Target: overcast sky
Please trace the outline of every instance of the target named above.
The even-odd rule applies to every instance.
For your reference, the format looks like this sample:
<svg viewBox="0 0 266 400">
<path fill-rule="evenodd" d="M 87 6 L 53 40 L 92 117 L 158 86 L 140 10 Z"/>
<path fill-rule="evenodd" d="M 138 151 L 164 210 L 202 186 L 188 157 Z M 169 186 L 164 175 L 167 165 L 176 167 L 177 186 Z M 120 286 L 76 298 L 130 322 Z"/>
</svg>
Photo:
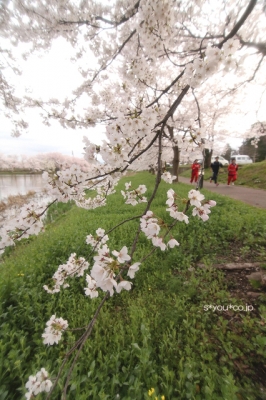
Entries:
<svg viewBox="0 0 266 400">
<path fill-rule="evenodd" d="M 9 154 L 18 154 L 35 155 L 39 153 L 58 152 L 68 155 L 74 154 L 75 157 L 82 157 L 84 144 L 82 141 L 84 135 L 97 144 L 100 144 L 104 136 L 104 126 L 98 126 L 94 128 L 71 130 L 73 129 L 65 129 L 54 120 L 49 128 L 42 123 L 38 110 L 29 110 L 25 116 L 25 120 L 29 121 L 29 128 L 18 138 L 11 137 L 12 125 L 10 121 L 2 115 L 0 122 L 0 153 Z M 76 68 L 75 64 L 69 61 L 69 46 L 58 40 L 56 45 L 53 46 L 49 54 L 39 57 L 34 57 L 28 60 L 24 64 L 22 76 L 17 77 L 17 88 L 21 94 L 24 92 L 24 86 L 27 87 L 27 92 L 37 98 L 41 95 L 43 99 L 48 99 L 53 97 L 62 99 L 72 91 L 81 81 L 80 75 Z"/>
<path fill-rule="evenodd" d="M 10 132 L 12 130 L 5 129 L 1 126 L 0 135 L 1 141 L 0 152 L 5 154 L 30 155 L 35 155 L 39 153 L 58 152 L 67 155 L 73 155 L 76 157 L 82 157 L 82 155 L 84 144 L 81 140 L 85 134 L 89 139 L 98 144 L 100 144 L 104 135 L 100 133 L 98 128 L 91 128 L 85 131 L 77 130 L 67 130 L 60 127 L 43 127 L 40 123 L 40 127 L 37 132 L 33 132 L 31 128 L 28 132 L 17 138 L 11 137 Z"/>
</svg>

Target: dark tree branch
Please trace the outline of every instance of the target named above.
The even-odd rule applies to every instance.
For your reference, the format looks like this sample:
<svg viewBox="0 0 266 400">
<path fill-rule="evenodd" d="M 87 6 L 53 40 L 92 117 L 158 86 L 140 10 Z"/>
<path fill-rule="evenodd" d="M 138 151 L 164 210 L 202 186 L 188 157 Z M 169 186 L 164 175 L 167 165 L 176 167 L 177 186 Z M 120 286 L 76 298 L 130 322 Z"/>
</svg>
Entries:
<svg viewBox="0 0 266 400">
<path fill-rule="evenodd" d="M 166 115 L 163 119 L 163 120 L 158 123 L 155 127 L 156 127 L 162 124 L 166 124 L 168 119 L 173 115 L 176 109 L 179 105 L 183 99 L 184 97 L 187 93 L 190 87 L 190 85 L 186 85 L 184 89 L 182 91 L 178 97 L 174 102 L 168 111 Z"/>
<path fill-rule="evenodd" d="M 136 2 L 131 11 L 129 16 L 125 16 L 125 14 L 119 22 L 115 22 L 109 21 L 101 17 L 97 17 L 94 19 L 98 20 L 102 20 L 103 22 L 111 24 L 115 26 L 116 27 L 122 24 L 127 21 L 131 18 L 137 13 L 140 2 L 140 0 Z"/>
<path fill-rule="evenodd" d="M 155 186 L 152 194 L 143 213 L 144 216 L 150 208 L 151 204 L 154 199 L 161 181 L 161 167 L 162 143 L 162 135 L 164 128 L 165 124 L 163 124 L 161 128 L 158 132 L 156 138 L 156 140 L 158 136 L 159 140 L 158 161 L 158 168 L 157 173 Z M 136 249 L 136 247 L 141 229 L 140 224 L 139 227 L 135 236 L 134 242 L 133 242 L 130 255 L 131 260 L 133 256 Z"/>
<path fill-rule="evenodd" d="M 164 94 L 168 92 L 171 87 L 183 76 L 184 72 L 184 70 L 174 79 L 175 80 L 171 82 L 170 85 L 168 85 L 156 99 L 151 103 L 147 106 L 147 108 L 151 107 L 153 105 L 158 102 L 158 101 Z"/>
<path fill-rule="evenodd" d="M 120 45 L 116 52 L 108 63 L 100 68 L 89 83 L 84 87 L 89 86 L 90 86 L 100 73 L 108 68 L 109 65 L 113 62 L 123 49 L 125 46 L 130 40 L 134 35 L 136 33 L 136 29 L 133 31 L 132 31 L 125 41 Z"/>
<path fill-rule="evenodd" d="M 266 56 L 266 42 L 263 43 L 261 42 L 258 43 L 245 41 L 238 35 L 237 36 L 240 42 L 243 46 L 250 47 L 257 49 L 259 53 L 263 54 L 263 56 Z"/>
<path fill-rule="evenodd" d="M 194 89 L 192 89 L 192 93 L 196 103 L 198 112 L 198 117 L 199 127 L 201 127 L 201 115 L 199 103 L 197 98 L 194 92 Z"/>
<path fill-rule="evenodd" d="M 242 82 L 232 89 L 226 92 L 222 97 L 222 99 L 228 95 L 229 93 L 233 93 L 239 89 L 241 87 L 247 83 L 253 81 L 261 65 L 264 58 L 264 56 L 263 54 L 260 60 L 251 77 L 248 79 Z"/>
<path fill-rule="evenodd" d="M 124 15 L 118 22 L 109 20 L 101 16 L 98 16 L 94 17 L 95 21 L 101 21 L 112 26 L 113 27 L 117 27 L 130 19 L 137 13 L 140 2 L 140 0 L 135 3 L 135 4 L 131 10 L 130 9 L 130 13 L 128 16 Z M 88 25 L 94 28 L 100 29 L 102 27 L 95 25 L 93 25 L 91 21 L 86 20 L 72 21 L 61 20 L 60 19 L 59 24 L 70 25 Z"/>
<path fill-rule="evenodd" d="M 235 25 L 229 34 L 225 37 L 223 41 L 219 43 L 217 47 L 220 49 L 222 48 L 223 44 L 231 38 L 233 38 L 244 23 L 245 21 L 251 13 L 257 2 L 257 0 L 251 0 L 243 15 Z"/>
</svg>

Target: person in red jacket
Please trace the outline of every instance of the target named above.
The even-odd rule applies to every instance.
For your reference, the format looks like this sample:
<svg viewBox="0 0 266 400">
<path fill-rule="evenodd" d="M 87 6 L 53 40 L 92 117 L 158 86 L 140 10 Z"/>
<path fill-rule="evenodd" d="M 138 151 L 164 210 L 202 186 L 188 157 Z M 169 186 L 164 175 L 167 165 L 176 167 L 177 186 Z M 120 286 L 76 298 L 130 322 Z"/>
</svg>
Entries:
<svg viewBox="0 0 266 400">
<path fill-rule="evenodd" d="M 232 157 L 231 162 L 228 167 L 228 181 L 227 185 L 230 185 L 231 181 L 233 186 L 235 182 L 237 178 L 238 164 L 237 166 L 236 161 L 234 157 L 233 159 Z"/>
<path fill-rule="evenodd" d="M 193 181 L 197 182 L 199 174 L 199 172 L 201 165 L 199 164 L 197 158 L 193 163 L 191 167 L 192 170 L 191 175 L 190 183 L 193 183 Z"/>
</svg>

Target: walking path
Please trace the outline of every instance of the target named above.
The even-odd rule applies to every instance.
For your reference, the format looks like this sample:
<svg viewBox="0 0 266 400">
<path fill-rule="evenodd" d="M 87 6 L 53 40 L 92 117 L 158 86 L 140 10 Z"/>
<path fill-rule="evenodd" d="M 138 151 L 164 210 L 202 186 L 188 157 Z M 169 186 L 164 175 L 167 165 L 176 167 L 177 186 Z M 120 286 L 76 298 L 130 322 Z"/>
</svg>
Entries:
<svg viewBox="0 0 266 400">
<path fill-rule="evenodd" d="M 223 195 L 236 199 L 256 207 L 262 208 L 266 208 L 266 190 L 249 188 L 248 187 L 238 186 L 237 183 L 233 186 L 229 186 L 225 184 L 220 184 L 217 187 L 215 184 L 208 181 L 204 181 L 203 188 L 217 193 Z M 178 176 L 179 182 L 189 184 L 195 188 L 195 184 L 190 184 L 189 180 L 190 179 Z"/>
</svg>

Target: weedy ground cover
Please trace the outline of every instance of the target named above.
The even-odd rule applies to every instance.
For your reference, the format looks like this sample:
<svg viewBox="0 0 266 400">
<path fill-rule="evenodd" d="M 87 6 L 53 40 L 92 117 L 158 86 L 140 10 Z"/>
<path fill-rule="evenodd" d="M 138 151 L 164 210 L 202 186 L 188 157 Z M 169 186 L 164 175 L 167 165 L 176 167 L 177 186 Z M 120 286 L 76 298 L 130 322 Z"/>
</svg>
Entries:
<svg viewBox="0 0 266 400">
<path fill-rule="evenodd" d="M 253 261 L 265 262 L 265 220 L 266 212 L 204 190 L 205 197 L 218 201 L 206 223 L 192 217 L 189 210 L 190 224 L 178 223 L 172 234 L 180 243 L 180 247 L 162 253 L 159 248 L 143 263 L 134 280 L 132 290 L 114 296 L 107 301 L 78 361 L 71 380 L 68 398 L 83 400 L 111 400 L 115 399 L 132 400 L 154 399 L 163 395 L 168 400 L 196 399 L 207 400 L 249 400 L 266 399 L 265 378 L 266 352 L 266 308 L 263 298 L 256 313 L 248 312 L 239 313 L 204 311 L 204 305 L 243 305 L 230 295 L 222 272 L 213 269 L 212 265 L 218 257 L 228 256 L 232 249 L 251 248 Z M 140 173 L 122 180 L 117 187 L 117 193 L 109 197 L 106 207 L 88 211 L 78 208 L 72 204 L 56 205 L 48 212 L 46 230 L 37 237 L 21 241 L 18 246 L 7 250 L 0 265 L 1 271 L 0 295 L 1 299 L 0 364 L 0 400 L 15 400 L 24 398 L 24 387 L 29 376 L 44 366 L 54 378 L 66 352 L 82 334 L 82 330 L 69 330 L 57 346 L 45 347 L 41 337 L 46 323 L 53 313 L 68 320 L 70 328 L 85 327 L 101 299 L 92 300 L 84 296 L 85 279 L 73 280 L 68 288 L 55 295 L 49 295 L 41 288 L 48 283 L 59 264 L 65 263 L 71 253 L 76 252 L 78 256 L 90 257 L 91 248 L 85 242 L 85 237 L 100 227 L 107 231 L 123 220 L 142 213 L 145 203 L 133 207 L 125 204 L 120 192 L 126 182 L 131 181 L 134 188 L 145 182 L 150 196 L 155 177 L 147 173 Z M 165 209 L 166 192 L 171 186 L 180 196 L 180 210 L 184 207 L 181 198 L 186 198 L 190 186 L 181 184 L 169 185 L 163 182 L 151 209 L 167 222 L 172 221 Z M 138 226 L 138 220 L 134 220 L 119 227 L 109 235 L 109 249 L 120 250 L 123 245 L 130 247 Z M 133 261 L 137 261 L 153 248 L 142 234 Z M 64 376 L 52 398 L 59 400 Z M 207 267 L 202 269 L 196 266 L 199 261 Z"/>
<path fill-rule="evenodd" d="M 266 167 L 266 161 L 265 161 L 244 165 L 239 166 L 238 177 L 236 183 L 237 185 L 241 185 L 253 188 L 266 189 L 266 177 L 265 173 Z M 227 183 L 227 167 L 225 167 L 220 169 L 218 180 L 221 183 Z M 182 170 L 181 175 L 190 179 L 191 171 L 190 165 L 185 168 L 182 165 Z M 211 169 L 205 169 L 205 180 L 209 180 L 212 175 Z"/>
</svg>

